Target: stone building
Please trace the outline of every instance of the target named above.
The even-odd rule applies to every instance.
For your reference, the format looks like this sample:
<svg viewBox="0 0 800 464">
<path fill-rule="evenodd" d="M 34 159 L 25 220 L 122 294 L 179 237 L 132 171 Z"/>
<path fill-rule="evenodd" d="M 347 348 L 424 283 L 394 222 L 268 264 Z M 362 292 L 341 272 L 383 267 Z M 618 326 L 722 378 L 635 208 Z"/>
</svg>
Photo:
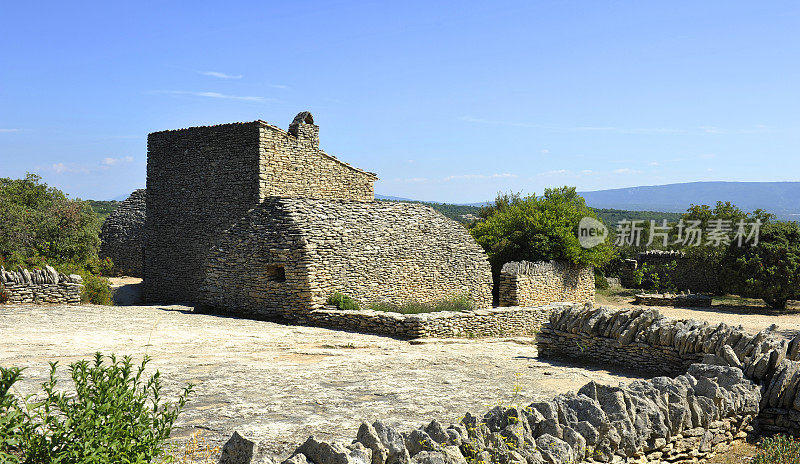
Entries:
<svg viewBox="0 0 800 464">
<path fill-rule="evenodd" d="M 491 276 L 486 256 L 463 227 L 423 205 L 375 202 L 373 186 L 376 176 L 343 162 L 319 149 L 319 130 L 309 112 L 299 113 L 286 131 L 262 121 L 192 128 L 152 133 L 148 138 L 146 245 L 144 257 L 144 299 L 155 302 L 185 302 L 268 316 L 284 311 L 318 307 L 335 290 L 366 302 L 381 300 L 398 303 L 406 300 L 429 301 L 468 292 L 479 306 L 490 306 Z"/>
<path fill-rule="evenodd" d="M 110 214 L 102 224 L 100 235 L 101 243 L 99 253 L 100 258 L 111 258 L 113 262 L 116 273 L 129 276 L 141 277 L 143 273 L 144 237 L 144 230 L 146 211 L 145 189 L 140 189 L 135 191 Z"/>
<path fill-rule="evenodd" d="M 392 202 L 361 202 L 349 200 L 298 199 L 274 197 L 266 200 L 231 228 L 220 235 L 209 255 L 202 302 L 207 305 L 260 317 L 282 316 L 299 308 L 315 309 L 323 306 L 330 295 L 337 291 L 352 297 L 364 306 L 370 303 L 386 302 L 398 304 L 410 301 L 435 301 L 465 295 L 471 296 L 478 307 L 491 307 L 491 273 L 485 255 L 464 227 L 424 205 Z"/>
</svg>

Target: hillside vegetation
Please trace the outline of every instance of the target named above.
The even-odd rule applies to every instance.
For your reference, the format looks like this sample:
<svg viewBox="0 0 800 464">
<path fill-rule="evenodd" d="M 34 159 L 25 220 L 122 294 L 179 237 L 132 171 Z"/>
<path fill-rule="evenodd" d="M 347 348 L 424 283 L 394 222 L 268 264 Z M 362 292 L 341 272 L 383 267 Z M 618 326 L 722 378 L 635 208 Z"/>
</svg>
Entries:
<svg viewBox="0 0 800 464">
<path fill-rule="evenodd" d="M 63 274 L 80 274 L 84 279 L 84 300 L 100 304 L 109 304 L 111 293 L 106 279 L 101 276 L 111 268 L 110 260 L 99 260 L 98 253 L 100 243 L 99 232 L 101 221 L 89 202 L 69 198 L 61 191 L 41 182 L 41 177 L 29 173 L 24 179 L 0 178 L 0 265 L 10 268 L 21 266 L 27 268 L 43 268 L 47 263 Z"/>
</svg>

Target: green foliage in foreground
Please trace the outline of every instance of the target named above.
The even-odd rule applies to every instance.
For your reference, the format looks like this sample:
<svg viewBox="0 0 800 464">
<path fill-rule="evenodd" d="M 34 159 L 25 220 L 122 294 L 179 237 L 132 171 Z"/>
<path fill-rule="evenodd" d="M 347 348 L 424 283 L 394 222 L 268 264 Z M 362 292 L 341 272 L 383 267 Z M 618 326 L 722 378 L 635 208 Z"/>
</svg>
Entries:
<svg viewBox="0 0 800 464">
<path fill-rule="evenodd" d="M 39 401 L 20 400 L 9 391 L 21 377 L 21 369 L 0 367 L 0 462 L 29 464 L 52 463 L 66 464 L 89 463 L 147 463 L 166 456 L 165 443 L 193 388 L 191 384 L 186 387 L 175 404 L 163 403 L 160 396 L 162 388 L 159 371 L 147 379 L 143 374 L 149 360 L 147 356 L 136 369 L 129 356 L 118 361 L 114 355 L 109 356 L 110 363 L 106 364 L 102 355 L 97 353 L 92 364 L 85 360 L 70 364 L 70 371 L 76 394 L 70 395 L 56 391 L 56 363 L 51 363 L 50 380 L 43 384 L 43 399 Z"/>
<path fill-rule="evenodd" d="M 778 436 L 765 438 L 759 445 L 759 451 L 753 459 L 751 464 L 800 464 L 800 440 L 789 438 L 783 435 L 776 435 Z"/>
<path fill-rule="evenodd" d="M 401 304 L 379 303 L 371 304 L 368 308 L 375 311 L 394 312 L 405 314 L 415 314 L 444 311 L 466 311 L 474 309 L 474 301 L 469 295 L 462 295 L 454 298 L 446 299 L 431 303 L 413 302 L 409 302 Z"/>
</svg>

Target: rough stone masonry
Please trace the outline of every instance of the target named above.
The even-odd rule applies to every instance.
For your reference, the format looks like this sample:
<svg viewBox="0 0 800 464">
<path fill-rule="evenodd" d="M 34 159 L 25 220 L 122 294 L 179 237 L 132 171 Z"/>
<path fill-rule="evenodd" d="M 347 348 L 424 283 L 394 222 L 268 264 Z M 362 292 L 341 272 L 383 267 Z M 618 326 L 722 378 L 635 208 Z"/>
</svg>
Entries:
<svg viewBox="0 0 800 464">
<path fill-rule="evenodd" d="M 306 310 L 321 306 L 331 293 L 338 290 L 365 302 L 380 300 L 395 303 L 411 300 L 432 301 L 469 293 L 479 308 L 490 305 L 491 279 L 487 257 L 463 227 L 423 205 L 375 202 L 373 184 L 378 177 L 341 161 L 319 149 L 319 130 L 309 112 L 299 113 L 286 131 L 261 121 L 157 132 L 148 136 L 148 151 L 143 298 L 155 302 L 185 302 L 271 315 L 284 310 Z"/>
<path fill-rule="evenodd" d="M 111 258 L 114 264 L 114 270 L 120 274 L 130 276 L 139 277 L 143 276 L 144 236 L 144 230 L 146 211 L 145 189 L 140 189 L 133 192 L 127 199 L 120 203 L 114 211 L 106 218 L 102 225 L 100 235 L 101 243 L 99 254 L 101 258 Z"/>
</svg>

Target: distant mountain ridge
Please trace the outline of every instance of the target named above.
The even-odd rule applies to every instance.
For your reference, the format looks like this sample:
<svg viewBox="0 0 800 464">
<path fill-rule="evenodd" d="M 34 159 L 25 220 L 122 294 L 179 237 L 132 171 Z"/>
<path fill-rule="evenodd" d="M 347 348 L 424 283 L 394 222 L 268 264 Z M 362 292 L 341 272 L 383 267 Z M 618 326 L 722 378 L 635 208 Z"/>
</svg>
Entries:
<svg viewBox="0 0 800 464">
<path fill-rule="evenodd" d="M 718 201 L 727 201 L 748 212 L 760 208 L 784 218 L 796 219 L 800 214 L 800 182 L 691 182 L 662 185 L 633 187 L 584 192 L 579 192 L 586 200 L 587 205 L 596 208 L 608 208 L 630 210 L 644 210 L 674 212 L 683 212 L 691 205 L 704 204 L 712 206 Z"/>
</svg>

